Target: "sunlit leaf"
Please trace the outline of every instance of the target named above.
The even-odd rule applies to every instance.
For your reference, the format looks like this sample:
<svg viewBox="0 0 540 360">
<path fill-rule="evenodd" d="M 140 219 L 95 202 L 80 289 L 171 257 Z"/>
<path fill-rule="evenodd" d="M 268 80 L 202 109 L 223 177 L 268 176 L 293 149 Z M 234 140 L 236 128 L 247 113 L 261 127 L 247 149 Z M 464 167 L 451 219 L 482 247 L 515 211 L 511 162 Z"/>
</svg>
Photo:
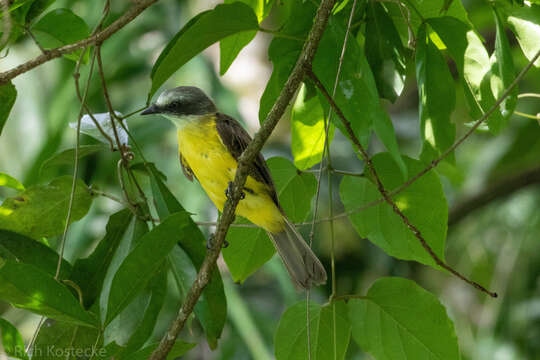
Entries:
<svg viewBox="0 0 540 360">
<path fill-rule="evenodd" d="M 64 176 L 55 179 L 47 185 L 37 185 L 30 187 L 16 196 L 5 200 L 0 207 L 0 229 L 9 230 L 29 236 L 36 239 L 57 235 L 63 231 L 68 210 L 73 177 Z M 88 211 L 92 201 L 92 197 L 87 186 L 82 181 L 77 179 L 71 218 L 71 222 L 81 219 Z"/>
<path fill-rule="evenodd" d="M 220 75 L 224 75 L 227 71 L 242 49 L 253 40 L 257 32 L 256 29 L 252 31 L 247 31 L 232 35 L 221 40 L 220 43 Z"/>
<path fill-rule="evenodd" d="M 313 303 L 309 303 L 310 323 L 310 331 L 311 359 L 315 360 L 338 359 L 344 359 L 350 339 L 351 329 L 347 314 L 347 309 L 343 301 L 323 306 Z M 274 339 L 276 360 L 302 360 L 308 358 L 307 328 L 306 321 L 307 313 L 306 302 L 303 301 L 294 305 L 285 311 L 281 318 Z"/>
<path fill-rule="evenodd" d="M 323 109 L 320 104 L 318 97 L 312 97 L 306 100 L 306 90 L 304 85 L 298 95 L 291 114 L 291 148 L 294 159 L 295 166 L 300 170 L 305 170 L 320 162 L 322 158 L 325 139 L 325 125 Z M 334 128 L 332 124 L 329 129 L 329 144 L 333 138 Z"/>
<path fill-rule="evenodd" d="M 0 86 L 0 135 L 2 132 L 2 130 L 9 116 L 11 110 L 15 102 L 17 95 L 17 91 L 14 85 L 10 82 Z"/>
<path fill-rule="evenodd" d="M 21 263 L 17 263 L 10 261 L 2 261 L 0 269 L 0 298 L 16 307 L 26 309 L 35 313 L 75 324 L 93 327 L 97 325 L 97 320 L 93 314 L 85 311 L 74 296 L 67 287 L 61 284 L 50 275 L 29 264 Z"/>
<path fill-rule="evenodd" d="M 431 171 L 417 180 L 400 193 L 392 197 L 398 207 L 414 226 L 418 228 L 426 241 L 440 258 L 444 260 L 444 252 L 447 228 L 448 208 L 439 178 L 435 172 Z M 384 202 L 356 213 L 352 213 L 349 217 L 354 227 L 361 237 L 367 238 L 390 255 L 400 259 L 409 260 L 414 260 L 427 265 L 436 266 L 433 260 L 410 230 L 388 204 Z M 365 178 L 345 176 L 340 186 L 340 197 L 347 211 L 353 211 L 382 197 L 374 184 Z M 397 166 L 386 152 L 373 156 L 373 164 L 383 184 L 389 192 L 397 188 L 404 182 L 394 175 L 398 172 Z M 414 176 L 426 166 L 420 161 L 405 157 L 404 159 L 408 167 L 409 175 Z"/>
<path fill-rule="evenodd" d="M 538 35 L 540 32 L 540 4 L 534 4 L 522 6 L 511 5 L 502 6 L 502 9 L 506 16 L 506 20 L 509 27 L 515 35 L 523 52 L 529 61 L 532 59 L 540 49 L 540 39 Z M 537 59 L 534 64 L 536 67 L 540 67 L 540 59 Z M 504 3 L 498 6 L 505 5 Z"/>
<path fill-rule="evenodd" d="M 17 190 L 24 191 L 25 189 L 24 187 L 18 180 L 11 176 L 5 173 L 1 172 L 0 173 L 0 186 L 7 187 Z"/>
<path fill-rule="evenodd" d="M 246 31 L 258 29 L 258 23 L 257 18 L 250 7 L 245 4 L 238 2 L 230 4 L 221 4 L 217 6 L 212 10 L 200 14 L 190 21 L 169 43 L 160 55 L 151 72 L 152 86 L 147 99 L 150 99 L 159 88 L 172 74 L 193 57 L 212 44 L 231 35 Z"/>
<path fill-rule="evenodd" d="M 9 322 L 1 317 L 0 320 L 0 336 L 2 341 L 3 351 L 6 355 L 13 358 L 27 360 L 29 356 L 26 354 L 25 347 L 22 337 L 18 330 Z"/>
<path fill-rule="evenodd" d="M 352 325 L 352 332 L 353 338 L 364 351 L 369 353 L 377 360 L 449 359 L 460 359 L 458 344 L 453 324 L 447 315 L 445 309 L 434 295 L 428 292 L 410 280 L 398 278 L 383 278 L 376 281 L 370 288 L 366 296 L 360 299 L 351 299 L 348 303 L 350 321 Z"/>
</svg>

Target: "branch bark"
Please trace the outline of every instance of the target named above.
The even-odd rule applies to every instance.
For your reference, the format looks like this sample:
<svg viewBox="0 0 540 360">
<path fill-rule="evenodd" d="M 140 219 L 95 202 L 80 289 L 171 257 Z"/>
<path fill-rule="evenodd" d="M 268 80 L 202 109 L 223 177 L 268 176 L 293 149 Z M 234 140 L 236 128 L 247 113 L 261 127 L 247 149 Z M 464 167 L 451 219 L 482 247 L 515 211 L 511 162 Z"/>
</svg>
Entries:
<svg viewBox="0 0 540 360">
<path fill-rule="evenodd" d="M 448 225 L 450 226 L 455 225 L 476 210 L 486 205 L 495 200 L 506 197 L 523 188 L 536 184 L 540 184 L 540 166 L 509 177 L 508 177 L 487 187 L 480 192 L 460 202 L 453 206 L 449 214 Z"/>
<path fill-rule="evenodd" d="M 286 83 L 260 129 L 238 160 L 238 167 L 231 189 L 230 194 L 226 202 L 214 236 L 213 247 L 207 251 L 206 256 L 195 280 L 186 296 L 185 300 L 171 326 L 150 358 L 152 360 L 160 360 L 165 359 L 202 293 L 203 289 L 209 282 L 227 232 L 234 219 L 236 206 L 240 200 L 242 190 L 248 175 L 248 167 L 255 159 L 285 111 L 293 96 L 302 82 L 307 70 L 311 68 L 311 64 L 325 29 L 334 4 L 336 0 L 322 0 L 316 14 L 313 25 L 296 64 L 288 78 Z"/>
<path fill-rule="evenodd" d="M 49 50 L 33 59 L 28 61 L 0 74 L 0 85 L 4 84 L 21 74 L 22 74 L 44 63 L 54 59 L 73 52 L 79 49 L 102 42 L 107 39 L 126 25 L 132 21 L 147 8 L 159 0 L 142 0 L 135 3 L 128 11 L 106 28 L 78 42 Z"/>
</svg>

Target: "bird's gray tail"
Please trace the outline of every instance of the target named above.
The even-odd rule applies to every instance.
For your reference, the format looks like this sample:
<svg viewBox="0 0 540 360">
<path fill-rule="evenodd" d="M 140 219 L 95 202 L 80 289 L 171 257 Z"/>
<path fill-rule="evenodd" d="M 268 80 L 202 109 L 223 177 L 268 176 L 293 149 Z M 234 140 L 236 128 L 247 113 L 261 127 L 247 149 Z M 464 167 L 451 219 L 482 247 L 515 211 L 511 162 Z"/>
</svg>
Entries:
<svg viewBox="0 0 540 360">
<path fill-rule="evenodd" d="M 269 234 L 284 264 L 296 286 L 300 288 L 307 289 L 314 285 L 320 285 L 325 283 L 327 279 L 326 271 L 317 257 L 290 221 L 284 216 L 285 223 L 285 227 L 283 231 L 279 233 Z"/>
</svg>

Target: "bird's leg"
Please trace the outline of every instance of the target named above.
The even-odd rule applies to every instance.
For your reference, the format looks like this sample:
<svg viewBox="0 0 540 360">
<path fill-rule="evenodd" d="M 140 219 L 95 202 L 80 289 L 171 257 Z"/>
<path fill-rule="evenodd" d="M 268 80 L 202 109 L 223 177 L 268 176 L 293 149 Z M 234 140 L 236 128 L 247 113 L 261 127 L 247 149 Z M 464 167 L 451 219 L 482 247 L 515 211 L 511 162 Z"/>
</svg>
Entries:
<svg viewBox="0 0 540 360">
<path fill-rule="evenodd" d="M 207 249 L 212 249 L 214 245 L 215 234 L 213 233 L 211 233 L 208 238 L 206 244 Z M 225 248 L 229 246 L 229 242 L 226 240 L 225 239 L 222 245 L 222 248 Z"/>
<path fill-rule="evenodd" d="M 230 198 L 230 197 L 232 193 L 233 182 L 231 181 L 230 181 L 226 190 L 225 191 L 225 195 L 228 197 L 226 198 Z M 240 195 L 240 200 L 244 199 L 245 197 L 245 193 L 242 191 Z"/>
</svg>

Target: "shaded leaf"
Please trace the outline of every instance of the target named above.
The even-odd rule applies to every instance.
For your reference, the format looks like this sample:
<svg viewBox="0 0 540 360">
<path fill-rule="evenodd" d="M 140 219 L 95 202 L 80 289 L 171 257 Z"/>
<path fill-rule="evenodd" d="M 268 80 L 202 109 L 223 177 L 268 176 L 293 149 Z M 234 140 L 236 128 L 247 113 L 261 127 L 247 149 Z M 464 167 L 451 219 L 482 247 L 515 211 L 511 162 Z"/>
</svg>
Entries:
<svg viewBox="0 0 540 360">
<path fill-rule="evenodd" d="M 142 237 L 140 241 L 127 256 L 122 263 L 114 276 L 111 286 L 108 301 L 105 324 L 110 323 L 143 289 L 149 281 L 159 269 L 165 258 L 169 253 L 175 244 L 179 242 L 184 238 L 192 236 L 189 226 L 190 224 L 190 216 L 185 212 L 181 212 L 167 217 L 164 221 Z"/>
<path fill-rule="evenodd" d="M 196 346 L 197 344 L 193 343 L 189 343 L 179 340 L 177 340 L 174 344 L 171 350 L 165 359 L 170 360 L 174 360 L 183 355 Z M 152 353 L 157 347 L 160 343 L 152 343 L 146 347 L 136 352 L 130 354 L 126 354 L 118 359 L 120 360 L 145 360 L 149 358 Z"/>
<path fill-rule="evenodd" d="M 17 95 L 17 91 L 14 85 L 10 81 L 8 83 L 0 86 L 0 135 L 2 132 L 2 130 L 9 116 L 11 110 L 15 102 Z"/>
<path fill-rule="evenodd" d="M 404 50 L 400 37 L 393 23 L 386 10 L 380 2 L 369 2 L 367 6 L 366 38 L 365 43 L 365 52 L 367 60 L 372 69 L 379 93 L 382 97 L 394 102 L 403 90 L 406 72 Z"/>
<path fill-rule="evenodd" d="M 452 76 L 449 70 L 445 59 L 436 46 L 426 34 L 426 25 L 421 25 L 417 39 L 418 42 L 416 54 L 416 74 L 418 85 L 418 90 L 420 102 L 419 106 L 420 124 L 420 133 L 425 146 L 429 146 L 434 150 L 437 157 L 452 145 L 455 139 L 456 131 L 455 126 L 451 121 L 451 115 L 455 108 L 456 102 L 454 83 Z M 452 154 L 448 159 L 452 164 L 455 160 Z M 425 148 L 421 153 L 425 153 Z"/>
<path fill-rule="evenodd" d="M 17 263 L 10 261 L 3 261 L 0 270 L 0 298 L 5 301 L 9 302 L 16 307 L 26 309 L 35 313 L 75 324 L 94 327 L 97 325 L 97 320 L 93 314 L 85 311 L 70 291 L 48 274 L 31 265 L 22 263 Z"/>
<path fill-rule="evenodd" d="M 21 335 L 15 327 L 11 323 L 4 319 L 0 317 L 0 335 L 2 342 L 3 351 L 5 355 L 19 359 L 27 360 L 28 356 L 25 350 L 25 346 Z"/>
<path fill-rule="evenodd" d="M 435 172 L 430 171 L 398 194 L 391 198 L 414 226 L 418 228 L 426 241 L 440 258 L 444 260 L 444 252 L 447 228 L 448 208 L 439 178 Z M 417 261 L 424 264 L 436 267 L 433 260 L 422 246 L 419 241 L 387 203 L 383 202 L 375 206 L 370 207 L 361 212 L 354 213 L 348 216 L 354 227 L 361 237 L 366 237 L 390 255 L 400 259 Z M 366 178 L 362 178 L 345 176 L 340 186 L 340 197 L 347 211 L 352 211 L 381 198 L 376 186 Z M 394 175 L 398 172 L 397 166 L 386 152 L 373 156 L 373 164 L 384 186 L 389 192 L 399 187 L 404 182 Z M 420 161 L 405 157 L 404 159 L 408 167 L 409 174 L 413 176 L 426 166 Z"/>
<path fill-rule="evenodd" d="M 33 0 L 26 16 L 26 21 L 29 23 L 42 14 L 49 6 L 53 4 L 56 0 Z"/>
<path fill-rule="evenodd" d="M 309 304 L 310 319 L 311 359 L 315 360 L 338 359 L 344 359 L 350 339 L 351 327 L 347 315 L 347 309 L 344 303 L 338 302 L 320 307 L 322 306 L 313 303 Z M 306 302 L 303 301 L 294 305 L 285 311 L 281 318 L 274 339 L 276 360 L 302 360 L 308 358 L 307 330 L 306 321 Z M 334 346 L 337 351 L 334 354 Z M 334 311 L 335 313 L 335 324 L 334 321 Z"/>
<path fill-rule="evenodd" d="M 56 273 L 59 255 L 53 250 L 42 243 L 23 235 L 8 231 L 0 230 L 0 257 L 18 262 L 32 265 L 47 273 L 53 277 Z M 66 278 L 72 272 L 72 267 L 70 263 L 63 259 L 59 276 L 60 279 Z"/>
<path fill-rule="evenodd" d="M 218 5 L 212 10 L 201 13 L 191 20 L 169 43 L 160 55 L 151 72 L 152 86 L 147 99 L 150 99 L 159 88 L 172 74 L 193 57 L 212 44 L 231 35 L 245 31 L 258 29 L 258 22 L 256 17 L 251 8 L 245 4 L 238 2 L 230 4 L 222 4 Z"/>
<path fill-rule="evenodd" d="M 372 285 L 364 298 L 350 300 L 348 306 L 353 338 L 363 350 L 371 354 L 377 360 L 448 359 L 459 359 L 460 355 L 454 327 L 444 308 L 436 297 L 410 280 L 398 278 L 381 278 Z"/>
<path fill-rule="evenodd" d="M 247 31 L 232 35 L 220 41 L 220 75 L 224 75 L 240 52 L 245 46 L 251 42 L 257 33 L 256 29 L 252 31 Z"/>
<path fill-rule="evenodd" d="M 94 250 L 88 257 L 77 260 L 74 265 L 72 274 L 70 278 L 73 281 L 81 288 L 85 307 L 90 307 L 98 297 L 103 285 L 107 272 L 118 247 L 128 228 L 133 219 L 133 215 L 129 209 L 124 209 L 112 215 L 111 215 L 106 226 L 106 234 Z"/>
<path fill-rule="evenodd" d="M 40 170 L 41 171 L 57 166 L 66 165 L 73 165 L 75 156 L 75 148 L 71 148 L 58 153 L 54 155 L 43 163 Z M 78 155 L 79 159 L 96 153 L 102 150 L 107 149 L 102 145 L 83 145 L 79 146 L 79 151 Z"/>
<path fill-rule="evenodd" d="M 46 14 L 36 23 L 32 27 L 32 32 L 42 47 L 49 49 L 73 43 L 88 37 L 90 33 L 88 26 L 85 21 L 70 10 L 65 8 L 59 8 L 51 11 Z M 76 52 L 64 55 L 67 58 L 76 61 L 80 58 L 81 50 L 77 50 Z"/>
<path fill-rule="evenodd" d="M 25 189 L 24 187 L 18 180 L 11 176 L 5 173 L 1 172 L 0 173 L 0 186 L 7 187 L 17 190 L 24 191 Z"/>
<path fill-rule="evenodd" d="M 212 273 L 211 280 L 205 288 L 194 309 L 195 314 L 204 328 L 209 346 L 213 349 L 217 347 L 217 341 L 221 335 L 226 319 L 226 299 L 224 293 L 223 285 L 220 274 L 217 268 Z M 185 211 L 181 205 L 170 191 L 161 180 L 156 171 L 155 167 L 151 167 L 152 176 L 150 177 L 153 197 L 160 218 L 166 217 L 169 213 L 180 211 Z M 192 262 L 198 271 L 202 263 L 206 253 L 205 239 L 200 230 L 192 220 L 188 217 L 189 225 L 188 225 L 191 236 L 183 237 L 179 244 L 182 249 L 189 257 Z"/>
<path fill-rule="evenodd" d="M 105 355 L 107 351 L 101 347 L 103 342 L 98 329 L 83 327 L 64 322 L 47 319 L 40 328 L 34 344 L 32 348 L 32 360 L 64 360 L 68 358 L 84 359 L 99 358 Z"/>
<path fill-rule="evenodd" d="M 385 110 L 381 106 L 375 80 L 365 56 L 356 41 L 352 38 L 348 43 L 344 58 L 339 82 L 334 100 L 350 123 L 354 133 L 361 141 L 369 136 L 372 128 L 399 165 L 401 172 L 404 176 L 408 173 L 400 154 L 393 127 L 389 117 Z M 331 95 L 332 94 L 343 43 L 345 36 L 345 31 L 339 22 L 331 18 L 328 27 L 323 36 L 317 53 L 313 62 L 313 70 Z M 337 116 L 333 116 L 334 123 L 345 135 L 347 133 Z"/>
<path fill-rule="evenodd" d="M 321 161 L 323 153 L 325 138 L 325 126 L 323 109 L 320 104 L 318 97 L 312 97 L 307 100 L 307 91 L 305 86 L 302 86 L 292 109 L 291 118 L 291 148 L 294 159 L 295 166 L 300 170 L 305 170 L 310 168 Z M 329 142 L 331 143 L 334 131 L 332 124 L 329 129 Z"/>
<path fill-rule="evenodd" d="M 29 236 L 36 239 L 57 235 L 63 231 L 69 204 L 73 177 L 64 175 L 53 180 L 47 185 L 37 185 L 30 187 L 16 196 L 5 200 L 0 207 L 0 229 L 9 230 Z M 92 197 L 88 188 L 81 179 L 77 179 L 73 206 L 71 216 L 71 222 L 81 219 L 88 211 L 92 201 Z"/>
</svg>

